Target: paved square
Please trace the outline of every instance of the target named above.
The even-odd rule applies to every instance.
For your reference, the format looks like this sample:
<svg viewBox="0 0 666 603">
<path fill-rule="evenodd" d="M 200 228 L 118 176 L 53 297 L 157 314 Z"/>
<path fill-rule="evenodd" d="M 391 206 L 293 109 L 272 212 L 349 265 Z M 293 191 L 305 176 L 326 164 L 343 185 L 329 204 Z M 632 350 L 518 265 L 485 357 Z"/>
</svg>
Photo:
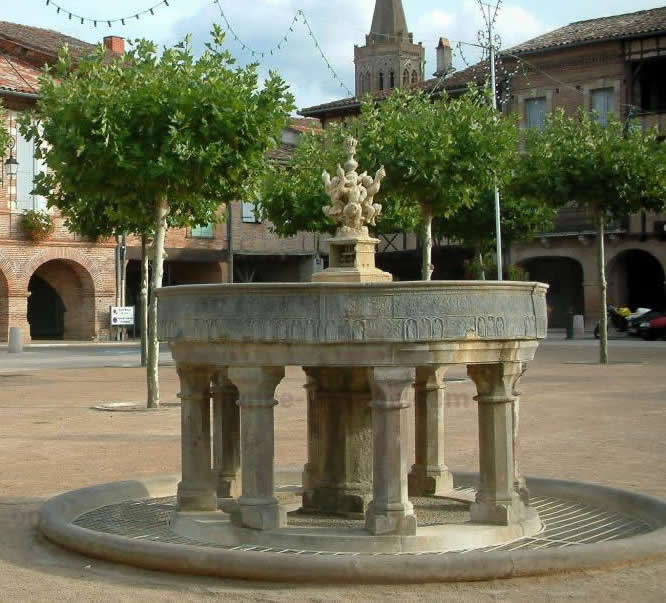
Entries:
<svg viewBox="0 0 666 603">
<path fill-rule="evenodd" d="M 410 597 L 471 601 L 500 600 L 523 601 L 573 599 L 662 601 L 666 579 L 666 562 L 608 571 L 473 584 L 431 585 L 403 587 L 285 586 L 168 575 L 122 567 L 71 554 L 45 542 L 33 527 L 40 503 L 54 493 L 120 479 L 178 473 L 180 461 L 179 439 L 180 411 L 172 406 L 156 412 L 104 413 L 88 409 L 99 401 L 137 401 L 143 397 L 144 372 L 137 368 L 104 368 L 31 370 L 7 369 L 4 360 L 0 366 L 0 454 L 5 461 L 0 482 L 0 518 L 4 540 L 0 552 L 0 587 L 6 600 L 57 598 L 61 600 L 199 600 L 202 595 L 248 600 L 329 600 L 353 598 L 379 600 Z M 628 364 L 594 365 L 596 349 L 592 341 L 563 342 L 554 340 L 543 343 L 523 382 L 523 410 L 521 414 L 521 457 L 524 474 L 580 480 L 615 486 L 666 498 L 666 440 L 666 386 L 664 382 L 666 342 L 612 341 L 612 358 Z M 276 457 L 279 466 L 297 470 L 305 462 L 305 402 L 302 371 L 292 367 L 277 391 L 281 403 L 276 409 Z M 450 384 L 447 411 L 447 462 L 454 470 L 476 470 L 476 411 L 471 384 L 463 381 Z M 163 402 L 174 402 L 178 380 L 172 367 L 162 368 Z"/>
</svg>

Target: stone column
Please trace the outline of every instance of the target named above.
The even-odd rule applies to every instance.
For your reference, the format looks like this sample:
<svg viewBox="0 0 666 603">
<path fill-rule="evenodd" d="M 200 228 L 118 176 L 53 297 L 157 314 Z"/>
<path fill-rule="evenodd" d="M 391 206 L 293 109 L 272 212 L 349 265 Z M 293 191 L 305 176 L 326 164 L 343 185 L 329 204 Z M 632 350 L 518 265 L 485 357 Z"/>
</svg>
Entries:
<svg viewBox="0 0 666 603">
<path fill-rule="evenodd" d="M 527 363 L 522 363 L 520 373 L 514 384 L 513 391 L 514 400 L 513 405 L 513 447 L 514 469 L 514 487 L 518 493 L 523 504 L 529 506 L 529 492 L 527 488 L 525 480 L 521 473 L 519 465 L 520 442 L 519 433 L 520 407 L 520 396 L 523 394 L 518 389 L 521 380 L 527 369 Z"/>
<path fill-rule="evenodd" d="M 366 513 L 366 529 L 374 535 L 415 535 L 417 524 L 412 505 L 408 500 L 406 435 L 409 421 L 408 409 L 410 405 L 408 388 L 414 383 L 414 370 L 402 368 L 373 368 L 371 381 L 372 395 L 373 459 L 373 498 Z"/>
<path fill-rule="evenodd" d="M 278 403 L 274 398 L 275 389 L 284 376 L 284 367 L 265 367 L 261 368 L 231 368 L 228 372 L 229 380 L 238 388 L 241 423 L 241 457 L 242 493 L 239 499 L 239 516 L 233 520 L 245 527 L 262 530 L 268 530 L 286 526 L 286 513 L 279 505 L 274 495 L 274 406 Z"/>
<path fill-rule="evenodd" d="M 415 393 L 415 462 L 408 477 L 410 496 L 421 496 L 442 495 L 453 490 L 453 477 L 445 463 L 445 411 L 446 387 L 444 379 L 448 366 L 429 366 L 416 368 Z"/>
<path fill-rule="evenodd" d="M 521 373 L 521 362 L 505 362 L 503 363 L 468 366 L 468 374 L 476 385 L 478 394 L 475 399 L 478 403 L 480 474 L 480 484 L 475 503 L 471 506 L 471 520 L 477 522 L 504 525 L 508 525 L 520 522 L 526 517 L 526 509 L 515 488 L 513 403 L 515 399 L 513 393 L 515 384 Z"/>
<path fill-rule="evenodd" d="M 365 368 L 312 368 L 307 370 L 309 395 L 308 410 L 308 473 L 303 495 L 303 510 L 310 512 L 329 513 L 362 517 L 372 497 L 372 459 L 368 453 L 372 444 L 372 420 L 369 405 L 371 398 L 369 379 L 369 369 Z"/>
<path fill-rule="evenodd" d="M 229 381 L 226 370 L 216 373 L 213 379 L 212 395 L 213 401 L 213 468 L 218 498 L 237 498 L 240 494 L 240 410 L 237 403 L 238 399 L 238 389 Z"/>
<path fill-rule="evenodd" d="M 178 366 L 177 370 L 180 380 L 181 392 L 179 396 L 181 400 L 181 439 L 182 461 L 182 479 L 177 488 L 177 507 L 179 511 L 213 511 L 217 509 L 217 501 L 211 465 L 210 392 L 210 373 L 207 367 Z"/>
<path fill-rule="evenodd" d="M 24 292 L 20 293 L 10 290 L 8 294 L 7 303 L 7 328 L 12 327 L 19 327 L 22 331 L 23 339 L 24 343 L 31 343 L 30 325 L 27 319 L 27 311 L 29 292 Z M 0 334 L 0 341 L 3 335 L 6 339 L 7 333 Z"/>
</svg>

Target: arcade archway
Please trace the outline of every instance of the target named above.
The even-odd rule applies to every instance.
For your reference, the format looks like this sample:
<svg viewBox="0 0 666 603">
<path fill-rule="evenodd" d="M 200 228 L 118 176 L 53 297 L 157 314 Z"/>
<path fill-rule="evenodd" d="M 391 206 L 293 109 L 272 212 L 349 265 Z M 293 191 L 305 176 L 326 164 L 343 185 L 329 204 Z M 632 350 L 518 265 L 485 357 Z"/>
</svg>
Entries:
<svg viewBox="0 0 666 603">
<path fill-rule="evenodd" d="M 576 260 L 566 257 L 556 256 L 554 257 L 538 257 L 525 260 L 519 263 L 529 272 L 529 280 L 547 283 L 550 287 L 547 296 L 547 301 L 549 308 L 549 326 L 555 328 L 566 328 L 569 313 L 584 314 L 583 270 L 581 264 Z"/>
<path fill-rule="evenodd" d="M 28 301 L 28 320 L 30 324 L 31 338 L 36 339 L 91 339 L 95 334 L 94 317 L 95 305 L 93 280 L 87 270 L 79 264 L 70 260 L 50 260 L 39 266 L 30 279 L 28 287 L 30 294 Z"/>
<path fill-rule="evenodd" d="M 636 249 L 630 249 L 620 253 L 612 259 L 608 266 L 607 274 L 608 282 L 608 295 L 609 303 L 620 306 L 628 306 L 632 309 L 643 307 L 659 310 L 666 310 L 666 294 L 665 290 L 666 280 L 664 269 L 658 259 L 647 251 Z"/>
<path fill-rule="evenodd" d="M 0 341 L 6 341 L 8 337 L 9 321 L 8 287 L 8 282 L 3 272 L 0 269 Z"/>
</svg>

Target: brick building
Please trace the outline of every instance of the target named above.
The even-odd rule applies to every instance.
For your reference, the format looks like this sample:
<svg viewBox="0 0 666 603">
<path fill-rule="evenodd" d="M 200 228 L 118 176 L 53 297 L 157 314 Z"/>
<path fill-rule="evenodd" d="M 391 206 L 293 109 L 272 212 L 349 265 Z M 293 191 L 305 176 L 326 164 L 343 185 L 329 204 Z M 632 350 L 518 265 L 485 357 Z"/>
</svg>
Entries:
<svg viewBox="0 0 666 603">
<path fill-rule="evenodd" d="M 17 116 L 38 100 L 38 76 L 43 65 L 54 63 L 59 47 L 68 44 L 75 59 L 92 51 L 92 45 L 53 31 L 4 22 L 0 22 L 0 102 L 8 110 L 7 124 L 0 124 L 10 130 L 14 147 L 0 159 L 3 165 L 10 153 L 19 162 L 16 177 L 4 177 L 0 186 L 0 341 L 7 341 L 9 326 L 21 327 L 26 339 L 89 339 L 109 337 L 109 308 L 116 303 L 116 244 L 114 240 L 92 242 L 67 231 L 57 210 L 49 210 L 55 222 L 55 232 L 48 240 L 37 243 L 28 240 L 22 228 L 22 213 L 29 209 L 46 210 L 46 200 L 31 194 L 33 178 L 43 168 L 35 158 L 32 144 L 23 138 L 16 126 Z M 269 225 L 259 223 L 254 216 L 254 203 L 232 203 L 231 222 L 190 229 L 169 230 L 166 241 L 165 285 L 224 282 L 230 280 L 229 267 L 233 256 L 237 280 L 308 280 L 316 265 L 318 238 L 308 233 L 283 240 L 271 233 Z M 127 241 L 127 305 L 138 305 L 140 242 L 131 236 Z M 283 160 L 302 132 L 318 127 L 317 120 L 295 119 L 283 133 L 283 146 L 272 153 L 275 160 Z M 111 36 L 103 40 L 109 52 L 123 52 L 123 39 Z"/>
<path fill-rule="evenodd" d="M 666 7 L 573 23 L 501 52 L 498 84 L 504 111 L 518 113 L 521 128 L 542 127 L 547 113 L 560 106 L 572 114 L 580 107 L 595 111 L 602 122 L 611 112 L 623 119 L 631 117 L 641 120 L 645 127 L 657 127 L 662 135 L 666 135 Z M 544 233 L 527 244 L 512 245 L 508 252 L 509 261 L 525 266 L 533 279 L 550 283 L 551 326 L 564 326 L 569 310 L 584 314 L 588 325 L 598 320 L 598 283 L 594 241 L 595 233 L 592 218 L 570 207 L 560 213 L 553 232 Z M 609 227 L 606 256 L 610 303 L 666 309 L 665 282 L 666 261 L 665 216 L 633 215 Z M 443 37 L 437 47 L 438 64 L 436 77 L 415 85 L 426 91 L 445 89 L 453 95 L 463 92 L 470 81 L 485 82 L 488 76 L 487 67 L 480 64 L 452 74 L 450 67 L 450 48 Z M 397 235 L 384 238 L 379 264 L 390 267 L 403 278 L 418 278 L 418 241 L 414 236 Z M 319 118 L 323 125 L 358 114 L 361 102 L 355 97 L 303 109 L 301 115 Z M 465 251 L 442 242 L 434 251 L 435 279 L 461 276 Z M 374 91 L 374 97 L 381 101 L 391 90 Z M 376 11 L 385 3 L 377 2 Z"/>
</svg>

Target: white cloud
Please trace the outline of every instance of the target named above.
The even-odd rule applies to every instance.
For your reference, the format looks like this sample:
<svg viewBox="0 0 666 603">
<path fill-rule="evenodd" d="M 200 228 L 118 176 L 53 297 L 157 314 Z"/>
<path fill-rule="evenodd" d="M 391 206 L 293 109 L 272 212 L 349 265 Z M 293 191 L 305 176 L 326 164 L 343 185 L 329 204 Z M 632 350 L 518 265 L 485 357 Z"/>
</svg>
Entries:
<svg viewBox="0 0 666 603">
<path fill-rule="evenodd" d="M 434 49 L 440 36 L 449 39 L 454 50 L 454 64 L 459 69 L 464 68 L 466 63 L 476 62 L 480 56 L 480 50 L 471 45 L 479 43 L 479 32 L 486 27 L 477 0 L 463 0 L 456 13 L 448 13 L 437 9 L 426 12 L 417 19 L 414 34 L 416 40 L 422 40 L 426 48 L 427 73 L 434 72 L 436 63 Z M 551 28 L 537 17 L 522 7 L 510 4 L 502 4 L 496 23 L 497 32 L 501 38 L 503 47 L 511 46 L 546 32 Z M 461 43 L 461 50 L 456 48 Z"/>
</svg>

